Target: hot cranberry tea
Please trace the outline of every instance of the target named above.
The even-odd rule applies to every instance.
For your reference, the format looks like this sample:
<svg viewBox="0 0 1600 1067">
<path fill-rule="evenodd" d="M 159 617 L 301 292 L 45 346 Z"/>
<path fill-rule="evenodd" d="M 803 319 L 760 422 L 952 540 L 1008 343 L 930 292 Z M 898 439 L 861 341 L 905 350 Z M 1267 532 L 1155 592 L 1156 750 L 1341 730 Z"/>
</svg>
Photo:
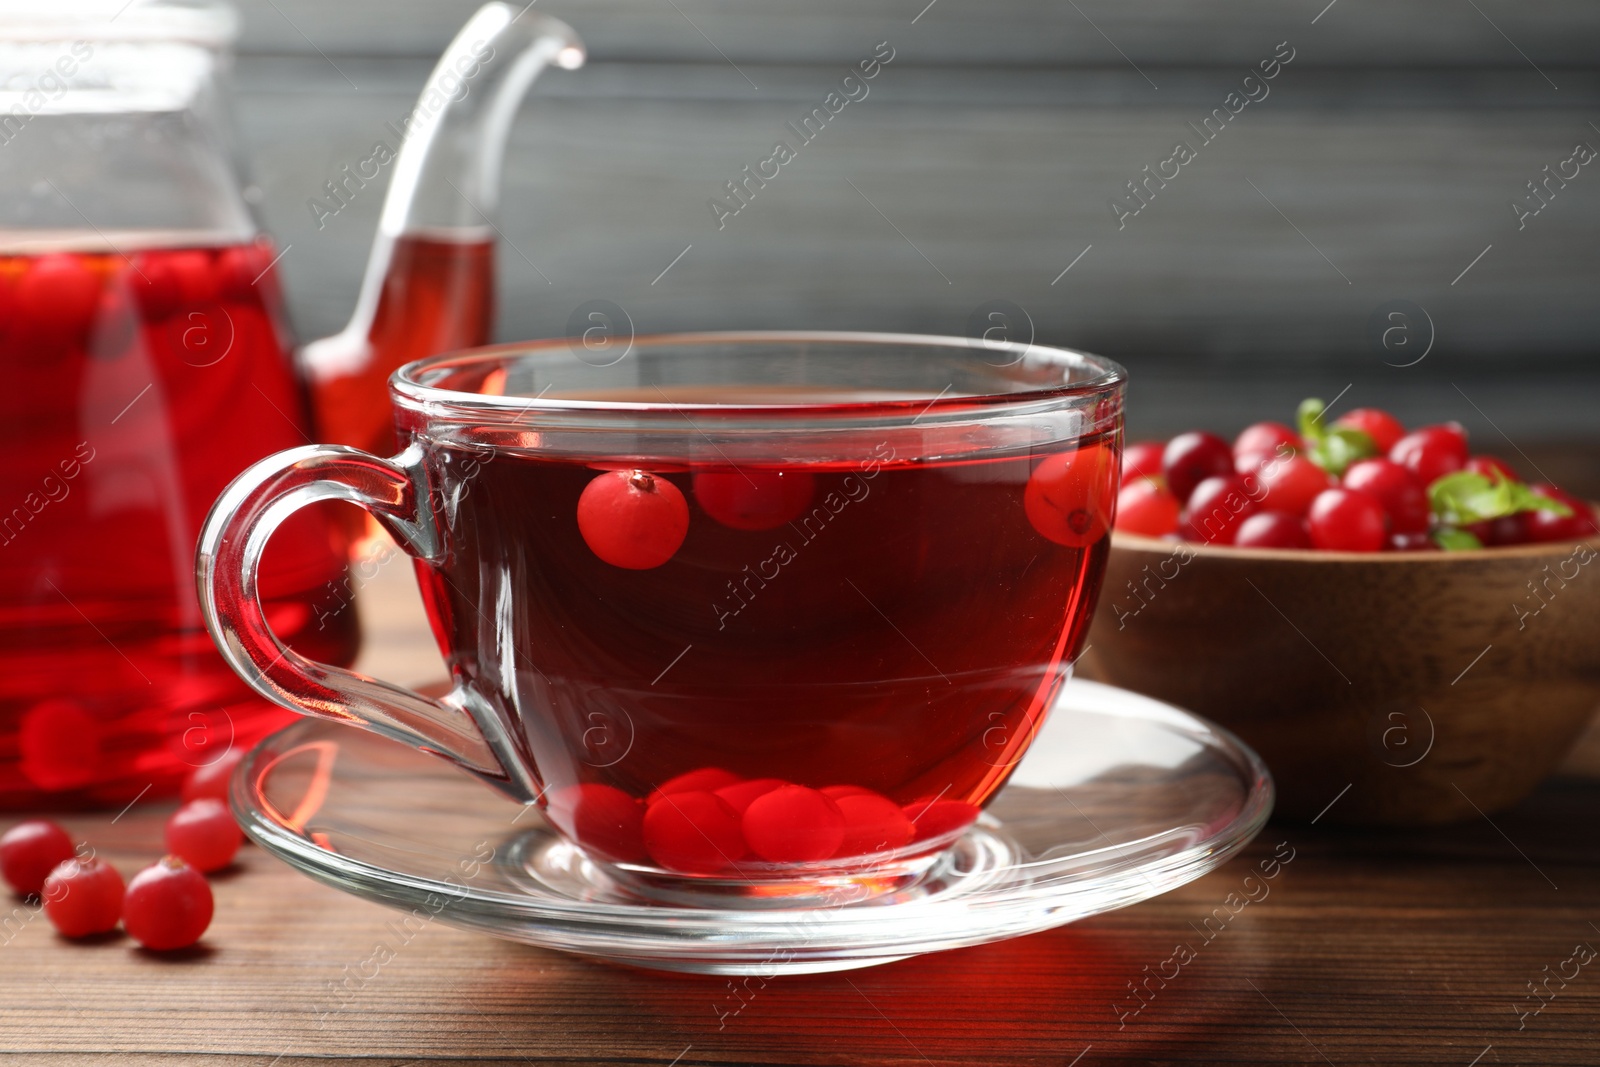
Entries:
<svg viewBox="0 0 1600 1067">
<path fill-rule="evenodd" d="M 0 808 L 75 801 L 122 803 L 148 787 L 173 788 L 187 771 L 286 722 L 287 714 L 254 695 L 222 661 L 205 632 L 192 578 L 194 543 L 216 495 L 248 465 L 274 451 L 305 443 L 306 409 L 283 330 L 270 245 L 260 244 L 84 250 L 85 243 L 61 241 L 56 250 L 0 255 L 0 362 L 8 379 L 0 401 L 6 460 L 0 467 Z M 344 544 L 321 512 L 296 515 L 268 551 L 261 580 L 271 625 L 292 645 L 328 661 L 349 662 L 356 638 L 354 613 L 320 609 L 344 573 Z"/>
<path fill-rule="evenodd" d="M 501 720 L 516 724 L 543 785 L 548 816 L 562 831 L 602 858 L 696 875 L 750 874 L 798 863 L 825 864 L 934 849 L 963 830 L 1006 779 L 1044 717 L 1082 641 L 1106 559 L 1120 441 L 1110 436 L 939 462 L 901 454 L 889 442 L 864 439 L 837 447 L 853 460 L 788 465 L 615 460 L 433 445 L 427 471 L 446 545 L 442 564 L 416 564 L 437 638 L 458 681 L 494 704 Z"/>
</svg>

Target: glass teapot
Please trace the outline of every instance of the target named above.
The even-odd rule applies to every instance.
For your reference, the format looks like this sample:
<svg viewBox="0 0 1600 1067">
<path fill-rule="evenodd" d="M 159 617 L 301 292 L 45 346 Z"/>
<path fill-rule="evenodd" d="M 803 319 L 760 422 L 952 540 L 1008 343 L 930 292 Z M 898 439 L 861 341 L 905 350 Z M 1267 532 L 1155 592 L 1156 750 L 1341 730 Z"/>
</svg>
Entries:
<svg viewBox="0 0 1600 1067">
<path fill-rule="evenodd" d="M 120 803 L 173 790 L 187 773 L 251 743 L 293 716 L 255 697 L 217 655 L 203 626 L 193 580 L 195 539 L 213 499 L 253 461 L 311 440 L 311 400 L 296 364 L 275 269 L 278 254 L 253 217 L 231 136 L 227 87 L 236 18 L 226 4 L 202 0 L 0 0 L 0 438 L 7 462 L 0 464 L 0 808 Z M 387 409 L 383 378 L 414 354 L 487 340 L 492 284 L 491 222 L 503 142 L 520 95 L 545 64 L 580 65 L 582 48 L 565 25 L 491 2 L 470 19 L 435 70 L 406 127 L 357 314 L 347 332 L 307 350 L 307 366 L 323 385 L 320 434 L 380 448 L 383 434 L 366 413 Z M 259 573 L 269 624 L 294 649 L 330 663 L 351 663 L 359 640 L 347 569 L 350 532 L 330 510 L 309 509 L 295 516 L 269 548 Z"/>
</svg>

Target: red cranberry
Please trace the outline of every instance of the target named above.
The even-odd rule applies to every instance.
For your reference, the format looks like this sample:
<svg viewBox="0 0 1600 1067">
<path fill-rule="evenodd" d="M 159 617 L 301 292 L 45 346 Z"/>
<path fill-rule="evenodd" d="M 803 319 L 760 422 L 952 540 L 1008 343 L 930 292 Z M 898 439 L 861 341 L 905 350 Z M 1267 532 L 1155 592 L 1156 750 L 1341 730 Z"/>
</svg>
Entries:
<svg viewBox="0 0 1600 1067">
<path fill-rule="evenodd" d="M 1250 516 L 1240 525 L 1234 543 L 1237 547 L 1295 549 L 1310 549 L 1312 545 L 1305 521 L 1298 517 L 1284 512 L 1262 511 Z"/>
<path fill-rule="evenodd" d="M 74 842 L 65 831 L 54 823 L 43 820 L 29 820 L 16 825 L 0 837 L 0 873 L 16 892 L 23 895 L 38 895 L 48 875 L 60 864 L 75 856 Z"/>
<path fill-rule="evenodd" d="M 1465 431 L 1456 423 L 1425 427 L 1404 436 L 1391 449 L 1387 458 L 1412 471 L 1426 487 L 1442 476 L 1462 469 L 1468 458 Z"/>
<path fill-rule="evenodd" d="M 1162 483 L 1148 478 L 1142 478 L 1124 484 L 1118 495 L 1115 529 L 1151 537 L 1159 537 L 1177 530 L 1180 511 L 1178 501 Z"/>
<path fill-rule="evenodd" d="M 634 797 L 623 791 L 602 783 L 584 783 L 551 791 L 547 799 L 547 815 L 551 823 L 584 848 L 618 862 L 640 862 L 646 858 L 643 834 L 644 806 Z"/>
<path fill-rule="evenodd" d="M 184 804 L 170 817 L 165 827 L 165 842 L 169 853 L 179 857 L 196 870 L 208 872 L 222 869 L 231 863 L 244 837 L 228 808 L 220 799 L 202 798 Z"/>
<path fill-rule="evenodd" d="M 1304 450 L 1304 443 L 1298 432 L 1283 423 L 1264 421 L 1249 426 L 1238 435 L 1232 446 L 1235 460 L 1248 456 L 1270 456 L 1276 454 L 1287 454 L 1288 450 L 1299 452 Z"/>
<path fill-rule="evenodd" d="M 1403 425 L 1388 412 L 1373 408 L 1356 408 L 1334 420 L 1333 427 L 1354 429 L 1364 433 L 1373 441 L 1381 454 L 1387 454 L 1405 434 Z"/>
<path fill-rule="evenodd" d="M 1024 489 L 1024 509 L 1029 522 L 1039 534 L 1054 543 L 1070 547 L 1088 547 L 1102 539 L 1109 530 L 1117 493 L 1117 466 L 1115 453 L 1105 445 L 1093 444 L 1082 448 L 1054 454 L 1043 460 L 1033 471 Z"/>
<path fill-rule="evenodd" d="M 227 801 L 233 772 L 244 759 L 246 752 L 242 749 L 229 749 L 210 762 L 191 771 L 182 785 L 181 798 L 186 801 L 208 798 Z"/>
<path fill-rule="evenodd" d="M 752 852 L 764 860 L 777 863 L 811 862 L 831 858 L 839 849 L 844 837 L 845 820 L 837 803 L 819 791 L 798 785 L 789 785 L 764 794 L 754 800 L 744 812 L 742 822 L 743 835 Z"/>
<path fill-rule="evenodd" d="M 137 874 L 128 885 L 123 902 L 123 922 L 127 933 L 147 949 L 163 951 L 185 948 L 198 941 L 210 924 L 214 909 L 212 892 L 204 876 L 175 856 L 168 856 Z"/>
<path fill-rule="evenodd" d="M 114 867 L 100 859 L 92 857 L 84 860 L 69 859 L 55 868 L 44 882 L 42 893 L 44 911 L 53 925 L 66 938 L 79 938 L 111 931 L 121 919 L 125 889 L 123 879 Z"/>
<path fill-rule="evenodd" d="M 1178 434 L 1168 442 L 1163 454 L 1163 472 L 1169 489 L 1178 500 L 1186 503 L 1193 490 L 1208 477 L 1229 475 L 1235 472 L 1233 451 L 1228 442 L 1213 434 L 1197 431 Z"/>
<path fill-rule="evenodd" d="M 1387 538 L 1383 508 L 1376 498 L 1359 491 L 1330 487 L 1313 501 L 1308 518 L 1309 531 L 1314 547 L 1325 550 L 1356 552 L 1376 552 L 1383 548 Z"/>
<path fill-rule="evenodd" d="M 912 840 L 914 828 L 910 820 L 901 809 L 886 797 L 870 793 L 860 793 L 837 798 L 835 802 L 844 820 L 844 834 L 836 854 L 844 858 L 901 848 Z"/>
<path fill-rule="evenodd" d="M 1388 518 L 1390 531 L 1398 533 L 1427 532 L 1430 519 L 1430 508 L 1425 487 L 1410 470 L 1386 459 L 1365 459 L 1352 464 L 1345 473 L 1343 483 L 1346 488 L 1363 492 L 1378 500 Z"/>
<path fill-rule="evenodd" d="M 1298 456 L 1271 460 L 1262 466 L 1256 475 L 1264 492 L 1260 500 L 1262 509 L 1279 511 L 1296 516 L 1305 516 L 1316 496 L 1333 484 L 1331 477 L 1320 467 L 1307 458 Z"/>
<path fill-rule="evenodd" d="M 744 469 L 728 472 L 714 471 L 695 474 L 693 480 L 693 494 L 704 511 L 717 522 L 732 529 L 751 531 L 772 529 L 789 523 L 804 513 L 811 502 L 814 491 L 814 477 L 806 471 Z"/>
<path fill-rule="evenodd" d="M 1524 543 L 1529 540 L 1527 533 L 1527 519 L 1525 513 L 1515 513 L 1493 519 L 1467 524 L 1464 529 L 1476 536 L 1485 547 L 1501 547 Z"/>
<path fill-rule="evenodd" d="M 754 800 L 767 793 L 792 784 L 780 779 L 767 778 L 742 781 L 714 790 L 714 794 L 724 801 L 734 810 L 742 816 Z"/>
<path fill-rule="evenodd" d="M 594 554 L 608 564 L 624 569 L 645 570 L 660 566 L 672 558 L 686 537 L 689 521 L 688 505 L 680 490 L 667 479 L 638 469 L 607 472 L 594 478 L 581 493 L 576 511 L 580 533 Z"/>
<path fill-rule="evenodd" d="M 663 796 L 684 792 L 698 791 L 711 792 L 741 782 L 741 777 L 722 768 L 708 767 L 694 770 L 675 776 L 653 790 L 646 798 L 646 803 L 653 805 Z"/>
<path fill-rule="evenodd" d="M 1569 516 L 1562 516 L 1553 511 L 1543 510 L 1525 514 L 1527 540 L 1541 543 L 1582 540 L 1600 531 L 1594 509 L 1589 503 L 1574 495 L 1565 492 L 1547 483 L 1537 483 L 1531 487 L 1536 493 L 1566 505 L 1573 513 Z"/>
<path fill-rule="evenodd" d="M 1123 454 L 1121 480 L 1124 485 L 1141 478 L 1157 478 L 1162 476 L 1162 456 L 1166 445 L 1161 442 L 1140 442 L 1128 446 Z"/>
<path fill-rule="evenodd" d="M 1251 498 L 1249 489 L 1241 478 L 1231 475 L 1207 478 L 1198 485 L 1189 498 L 1188 515 L 1189 527 L 1199 539 L 1209 543 L 1230 544 L 1234 542 L 1240 523 L 1260 509 L 1259 502 Z"/>
<path fill-rule="evenodd" d="M 740 816 L 725 802 L 710 792 L 688 791 L 667 795 L 648 807 L 643 820 L 643 840 L 649 855 L 659 866 L 676 872 L 694 874 L 716 874 L 745 857 L 747 849 L 740 827 Z"/>
</svg>

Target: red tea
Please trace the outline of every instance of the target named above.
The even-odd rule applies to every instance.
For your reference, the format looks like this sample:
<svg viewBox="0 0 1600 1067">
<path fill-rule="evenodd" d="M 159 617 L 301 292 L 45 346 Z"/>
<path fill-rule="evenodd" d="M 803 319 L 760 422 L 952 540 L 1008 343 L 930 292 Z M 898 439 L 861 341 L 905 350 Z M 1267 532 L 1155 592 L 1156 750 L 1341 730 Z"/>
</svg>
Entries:
<svg viewBox="0 0 1600 1067">
<path fill-rule="evenodd" d="M 216 496 L 249 464 L 273 452 L 307 443 L 307 404 L 292 367 L 269 244 L 134 248 L 62 238 L 48 251 L 0 253 L 0 363 L 6 384 L 0 403 L 6 462 L 0 465 L 0 808 L 83 801 L 120 804 L 151 786 L 158 794 L 232 745 L 248 744 L 293 716 L 257 698 L 219 658 L 203 626 L 194 586 L 194 545 L 202 522 Z M 347 550 L 343 537 L 318 508 L 293 517 L 268 549 L 261 582 L 269 617 L 277 634 L 308 655 L 338 664 L 351 661 L 357 637 L 353 612 L 323 605 L 340 587 Z"/>
<path fill-rule="evenodd" d="M 550 817 L 568 834 L 608 858 L 709 875 L 732 864 L 840 859 L 943 837 L 963 828 L 1005 780 L 1048 708 L 1083 639 L 1106 558 L 1119 442 L 1108 439 L 945 462 L 900 457 L 887 442 L 840 446 L 856 462 L 768 465 L 626 464 L 435 444 L 429 479 L 448 554 L 442 565 L 417 564 L 429 613 L 451 669 L 520 733 L 545 786 Z M 653 509 L 631 533 L 627 508 Z"/>
</svg>

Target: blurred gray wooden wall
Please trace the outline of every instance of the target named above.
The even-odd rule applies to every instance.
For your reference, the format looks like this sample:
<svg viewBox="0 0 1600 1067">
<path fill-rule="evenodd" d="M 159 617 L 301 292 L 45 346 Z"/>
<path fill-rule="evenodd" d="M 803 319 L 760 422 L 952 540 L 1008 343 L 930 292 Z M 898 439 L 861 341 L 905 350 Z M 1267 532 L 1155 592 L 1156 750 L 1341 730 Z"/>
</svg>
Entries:
<svg viewBox="0 0 1600 1067">
<path fill-rule="evenodd" d="M 640 333 L 683 328 L 800 327 L 968 332 L 975 313 L 1001 300 L 1024 310 L 1039 338 L 1120 357 L 1133 369 L 1132 429 L 1147 434 L 1193 424 L 1228 430 L 1265 413 L 1286 417 L 1299 396 L 1351 389 L 1341 404 L 1389 404 L 1410 419 L 1457 417 L 1492 437 L 1492 423 L 1513 438 L 1600 437 L 1600 162 L 1547 189 L 1548 206 L 1520 221 L 1511 207 L 1584 144 L 1600 147 L 1600 5 L 1586 0 L 934 0 L 542 0 L 536 10 L 567 19 L 587 41 L 592 62 L 578 73 L 546 72 L 521 111 L 508 152 L 502 228 L 516 250 L 502 249 L 501 338 L 560 335 L 578 304 L 604 298 L 625 307 Z M 359 161 L 411 105 L 438 52 L 477 5 L 471 0 L 244 0 L 238 104 L 268 226 L 291 251 L 282 262 L 298 327 L 305 338 L 334 331 L 348 315 L 382 198 L 373 186 L 319 231 L 307 203 L 340 167 Z M 775 142 L 883 40 L 894 62 L 720 231 L 708 204 L 744 166 L 768 158 Z M 1283 41 L 1295 57 L 1209 145 L 1193 130 Z M 1121 226 L 1111 204 L 1182 140 L 1198 155 Z"/>
</svg>

